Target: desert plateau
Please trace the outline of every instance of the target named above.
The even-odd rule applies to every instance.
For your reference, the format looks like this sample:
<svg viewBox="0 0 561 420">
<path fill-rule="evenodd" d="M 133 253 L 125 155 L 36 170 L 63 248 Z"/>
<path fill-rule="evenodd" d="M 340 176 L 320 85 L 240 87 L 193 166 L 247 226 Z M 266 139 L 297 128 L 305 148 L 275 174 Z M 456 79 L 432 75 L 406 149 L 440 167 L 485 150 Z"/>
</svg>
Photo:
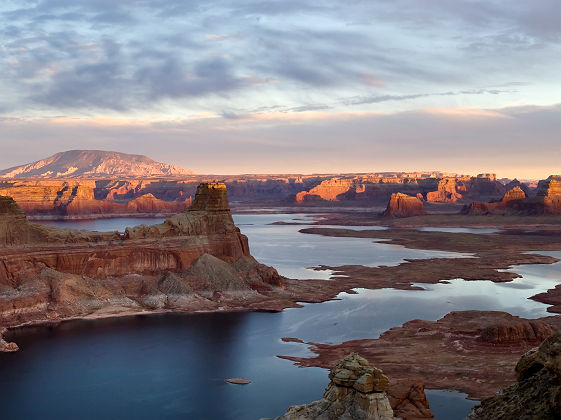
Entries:
<svg viewBox="0 0 561 420">
<path fill-rule="evenodd" d="M 5 0 L 0 7 L 0 420 L 154 420 L 551 420 L 561 418 L 561 84 L 561 3 L 557 0 L 358 1 L 262 0 L 198 1 Z"/>
</svg>

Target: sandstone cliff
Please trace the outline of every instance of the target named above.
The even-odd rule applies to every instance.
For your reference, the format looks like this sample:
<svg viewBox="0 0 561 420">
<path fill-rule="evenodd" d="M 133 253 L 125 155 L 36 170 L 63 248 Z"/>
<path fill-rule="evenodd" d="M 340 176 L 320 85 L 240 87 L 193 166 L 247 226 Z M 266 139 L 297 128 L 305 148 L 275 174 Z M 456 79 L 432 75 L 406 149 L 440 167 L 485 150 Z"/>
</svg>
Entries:
<svg viewBox="0 0 561 420">
<path fill-rule="evenodd" d="M 389 385 L 389 380 L 382 372 L 369 364 L 367 360 L 355 353 L 351 353 L 339 361 L 331 371 L 329 375 L 331 381 L 325 391 L 321 400 L 304 405 L 290 407 L 284 415 L 275 420 L 292 420 L 323 419 L 327 420 L 350 419 L 395 420 L 386 392 Z"/>
<path fill-rule="evenodd" d="M 400 193 L 394 193 L 391 197 L 386 209 L 382 214 L 384 217 L 398 217 L 396 218 L 424 215 L 426 214 L 423 204 L 419 197 L 415 197 Z"/>
<path fill-rule="evenodd" d="M 20 325 L 30 321 L 54 320 L 105 312 L 140 311 L 147 309 L 195 310 L 199 309 L 216 310 L 221 306 L 245 307 L 263 298 L 261 294 L 282 286 L 282 281 L 276 270 L 258 263 L 251 257 L 247 239 L 235 225 L 231 216 L 224 183 L 200 184 L 193 204 L 189 209 L 170 218 L 160 225 L 129 228 L 124 235 L 117 232 L 102 233 L 53 228 L 30 223 L 12 199 L 4 197 L 0 198 L 0 326 Z"/>
<path fill-rule="evenodd" d="M 551 420 L 561 418 L 561 329 L 549 336 L 538 348 L 532 349 L 522 356 L 515 368 L 517 379 L 516 383 L 502 390 L 492 397 L 482 401 L 481 405 L 473 408 L 467 418 L 469 420 L 522 419 L 530 419 Z"/>
</svg>

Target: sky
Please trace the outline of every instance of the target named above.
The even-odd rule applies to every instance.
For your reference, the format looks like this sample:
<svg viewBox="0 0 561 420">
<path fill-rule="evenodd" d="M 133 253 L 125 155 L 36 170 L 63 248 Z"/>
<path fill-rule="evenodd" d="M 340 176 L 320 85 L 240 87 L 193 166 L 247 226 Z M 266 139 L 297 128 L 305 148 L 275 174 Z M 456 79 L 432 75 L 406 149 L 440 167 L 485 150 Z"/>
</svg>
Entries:
<svg viewBox="0 0 561 420">
<path fill-rule="evenodd" d="M 561 2 L 557 0 L 303 0 L 231 0 L 227 1 L 173 0 L 2 0 L 0 10 L 0 169 L 18 165 L 70 149 L 97 149 L 136 153 L 202 173 L 321 173 L 435 170 L 471 174 L 495 171 L 499 176 L 538 179 L 561 171 Z"/>
</svg>

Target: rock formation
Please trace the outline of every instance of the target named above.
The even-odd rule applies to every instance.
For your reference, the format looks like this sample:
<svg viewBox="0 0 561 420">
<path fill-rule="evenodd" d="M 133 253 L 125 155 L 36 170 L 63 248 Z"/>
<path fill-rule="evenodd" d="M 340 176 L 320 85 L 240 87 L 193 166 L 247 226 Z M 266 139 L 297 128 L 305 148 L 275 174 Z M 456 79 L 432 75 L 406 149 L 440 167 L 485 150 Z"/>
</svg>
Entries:
<svg viewBox="0 0 561 420">
<path fill-rule="evenodd" d="M 474 202 L 468 207 L 464 209 L 464 213 L 475 215 L 485 215 L 489 214 L 506 215 L 529 215 L 533 216 L 548 215 L 561 215 L 561 176 L 552 175 L 548 178 L 539 182 L 537 192 L 535 197 L 528 197 L 525 191 L 521 187 L 516 186 L 506 193 L 500 202 Z"/>
<path fill-rule="evenodd" d="M 428 192 L 426 196 L 427 201 L 432 202 L 451 202 L 455 203 L 463 197 L 458 191 L 458 187 L 456 178 L 442 178 L 438 183 L 438 188 L 436 191 Z"/>
<path fill-rule="evenodd" d="M 466 419 L 471 420 L 520 419 L 530 419 L 551 420 L 561 418 L 561 329 L 549 336 L 538 348 L 532 349 L 522 356 L 515 368 L 517 379 L 516 383 L 502 390 L 492 397 L 482 401 L 481 405 L 474 407 Z"/>
<path fill-rule="evenodd" d="M 425 215 L 426 213 L 424 209 L 423 203 L 419 198 L 400 193 L 394 193 L 391 197 L 386 209 L 382 215 L 386 217 L 395 217 L 399 218 L 404 217 L 408 217 L 421 215 Z"/>
<path fill-rule="evenodd" d="M 355 353 L 351 353 L 339 361 L 331 371 L 329 375 L 331 381 L 325 391 L 321 400 L 304 405 L 290 407 L 284 415 L 276 420 L 293 420 L 316 419 L 334 420 L 339 419 L 357 419 L 390 420 L 395 418 L 386 393 L 389 383 L 388 378 L 379 370 L 369 364 L 367 360 Z"/>
<path fill-rule="evenodd" d="M 30 223 L 12 198 L 0 197 L 0 326 L 20 325 L 24 323 L 89 315 L 102 311 L 136 311 L 160 309 L 179 310 L 216 309 L 220 306 L 244 307 L 264 298 L 262 294 L 282 286 L 282 281 L 275 269 L 260 264 L 251 257 L 247 239 L 235 225 L 231 216 L 224 183 L 200 184 L 195 200 L 191 208 L 168 219 L 160 225 L 128 228 L 124 234 L 117 232 L 102 233 L 53 228 Z"/>
<path fill-rule="evenodd" d="M 59 153 L 42 160 L 0 171 L 0 178 L 83 178 L 98 178 L 110 176 L 144 177 L 157 176 L 170 176 L 187 175 L 193 173 L 180 167 L 157 162 L 145 156 L 108 151 L 90 150 L 72 150 Z"/>
</svg>

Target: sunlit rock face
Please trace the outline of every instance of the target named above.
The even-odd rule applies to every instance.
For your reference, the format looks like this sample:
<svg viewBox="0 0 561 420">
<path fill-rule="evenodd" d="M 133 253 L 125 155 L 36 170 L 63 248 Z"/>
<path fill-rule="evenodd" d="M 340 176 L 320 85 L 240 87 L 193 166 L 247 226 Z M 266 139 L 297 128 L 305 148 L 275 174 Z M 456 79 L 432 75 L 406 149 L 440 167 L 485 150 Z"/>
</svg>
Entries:
<svg viewBox="0 0 561 420">
<path fill-rule="evenodd" d="M 237 307 L 251 304 L 272 288 L 282 288 L 282 279 L 274 269 L 258 263 L 250 254 L 247 239 L 234 224 L 229 207 L 226 188 L 222 183 L 200 184 L 192 207 L 168 219 L 160 225 L 128 228 L 124 234 L 113 232 L 104 233 L 55 228 L 29 223 L 21 210 L 11 198 L 0 196 L 0 326 L 13 326 L 32 320 L 60 319 L 91 314 L 106 307 L 115 307 L 137 311 L 145 309 L 215 310 L 234 301 Z"/>
<path fill-rule="evenodd" d="M 422 201 L 419 197 L 415 197 L 400 193 L 394 193 L 391 197 L 386 209 L 383 213 L 383 216 L 400 218 L 403 217 L 408 217 L 422 215 L 426 214 Z"/>
</svg>

